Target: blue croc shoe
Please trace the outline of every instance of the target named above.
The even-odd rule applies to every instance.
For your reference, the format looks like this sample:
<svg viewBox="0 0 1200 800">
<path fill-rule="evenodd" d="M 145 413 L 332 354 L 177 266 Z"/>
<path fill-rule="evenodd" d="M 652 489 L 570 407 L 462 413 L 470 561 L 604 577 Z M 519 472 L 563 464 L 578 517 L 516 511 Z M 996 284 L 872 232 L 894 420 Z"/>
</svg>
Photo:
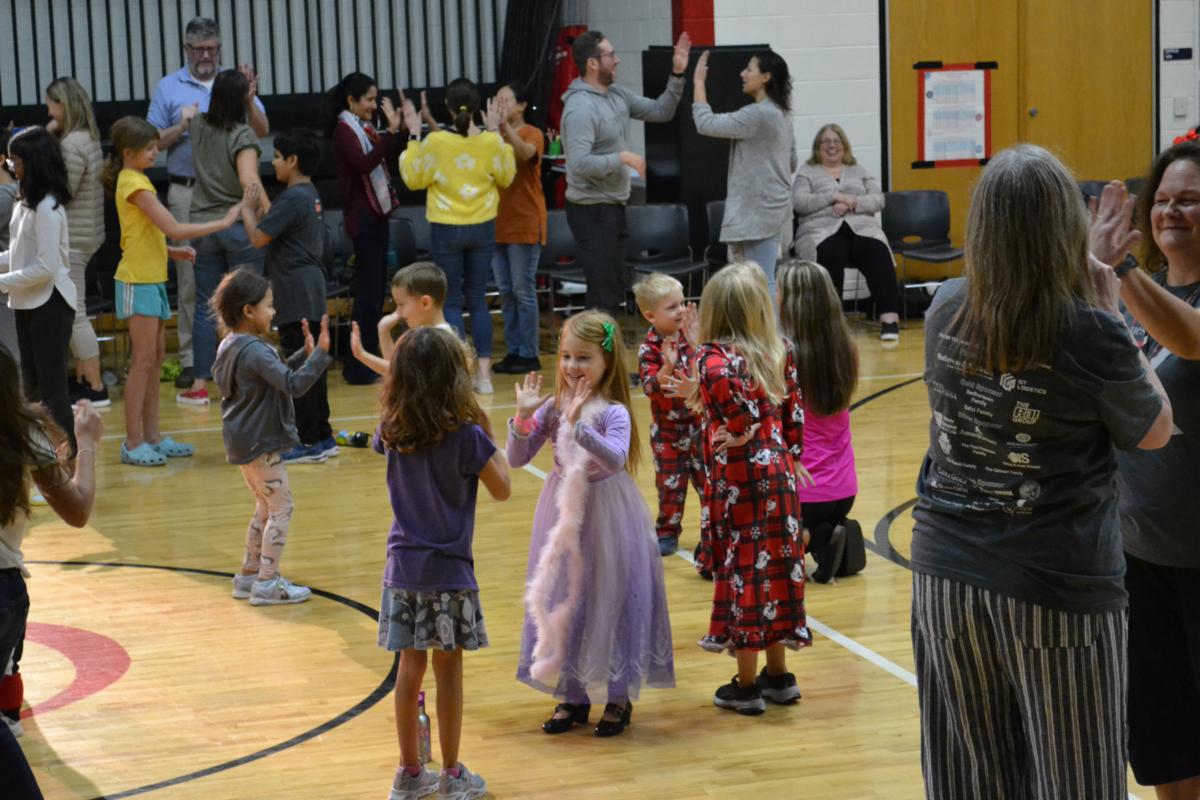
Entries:
<svg viewBox="0 0 1200 800">
<path fill-rule="evenodd" d="M 167 458 L 152 445 L 145 442 L 129 451 L 123 441 L 121 448 L 120 459 L 123 464 L 146 467 L 152 467 L 163 466 L 167 464 Z"/>
<path fill-rule="evenodd" d="M 194 455 L 195 450 L 194 445 L 176 442 L 169 436 L 164 436 L 159 442 L 151 445 L 159 454 L 169 458 L 176 458 L 189 457 Z"/>
</svg>

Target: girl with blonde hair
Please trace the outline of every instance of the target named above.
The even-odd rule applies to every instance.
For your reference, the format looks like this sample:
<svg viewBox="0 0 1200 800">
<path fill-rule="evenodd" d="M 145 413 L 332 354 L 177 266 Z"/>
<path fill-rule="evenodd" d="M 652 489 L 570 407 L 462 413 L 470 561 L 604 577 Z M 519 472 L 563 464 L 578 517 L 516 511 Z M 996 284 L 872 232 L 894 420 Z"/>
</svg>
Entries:
<svg viewBox="0 0 1200 800">
<path fill-rule="evenodd" d="M 639 459 L 639 441 L 630 406 L 624 346 L 616 320 L 601 311 L 585 311 L 568 319 L 562 329 L 554 395 L 542 395 L 542 375 L 531 372 L 517 388 L 517 412 L 511 422 L 506 454 L 514 469 L 528 464 L 547 439 L 554 442 L 554 469 L 547 479 L 534 514 L 518 680 L 562 700 L 542 727 L 546 734 L 564 733 L 577 724 L 587 724 L 591 695 L 606 694 L 608 703 L 594 735 L 604 737 L 620 734 L 631 720 L 632 704 L 643 684 L 666 688 L 674 685 L 672 643 L 661 560 L 650 512 L 630 473 Z"/>
</svg>

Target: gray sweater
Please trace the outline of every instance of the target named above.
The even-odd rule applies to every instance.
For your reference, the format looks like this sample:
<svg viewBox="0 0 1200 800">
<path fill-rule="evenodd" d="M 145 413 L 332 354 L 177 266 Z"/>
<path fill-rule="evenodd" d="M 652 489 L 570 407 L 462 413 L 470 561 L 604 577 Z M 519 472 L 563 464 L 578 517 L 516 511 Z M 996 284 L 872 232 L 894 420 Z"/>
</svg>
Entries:
<svg viewBox="0 0 1200 800">
<path fill-rule="evenodd" d="M 765 100 L 747 105 L 731 113 L 714 114 L 708 103 L 694 103 L 692 109 L 697 130 L 701 135 L 731 139 L 727 183 L 727 192 L 720 241 L 724 243 L 761 240 L 778 235 L 790 222 L 792 214 L 792 177 L 797 165 L 793 126 L 788 115 L 772 100 Z"/>
<path fill-rule="evenodd" d="M 68 186 L 73 199 L 67 206 L 68 234 L 70 251 L 82 253 L 85 258 L 90 258 L 103 243 L 105 235 L 104 198 L 100 177 L 103 166 L 103 157 L 100 142 L 92 138 L 87 129 L 79 129 L 67 134 L 60 143 L 68 178 Z"/>
<path fill-rule="evenodd" d="M 301 348 L 285 363 L 273 347 L 258 337 L 247 334 L 229 334 L 221 342 L 213 367 L 213 375 L 223 392 L 221 404 L 224 440 L 228 461 L 233 464 L 248 464 L 263 454 L 284 452 L 299 443 L 294 417 L 293 397 L 302 396 L 313 386 L 332 361 L 331 356 L 318 347 L 308 356 Z"/>
<path fill-rule="evenodd" d="M 566 200 L 582 204 L 608 203 L 623 204 L 628 200 L 630 193 L 630 179 L 627 168 L 619 162 L 619 153 L 625 149 L 625 128 L 630 118 L 651 122 L 667 122 L 673 117 L 683 92 L 684 78 L 670 77 L 663 93 L 655 101 L 638 95 L 615 83 L 605 93 L 580 79 L 574 80 L 563 95 L 564 109 L 561 122 L 566 164 L 567 181 Z"/>
</svg>

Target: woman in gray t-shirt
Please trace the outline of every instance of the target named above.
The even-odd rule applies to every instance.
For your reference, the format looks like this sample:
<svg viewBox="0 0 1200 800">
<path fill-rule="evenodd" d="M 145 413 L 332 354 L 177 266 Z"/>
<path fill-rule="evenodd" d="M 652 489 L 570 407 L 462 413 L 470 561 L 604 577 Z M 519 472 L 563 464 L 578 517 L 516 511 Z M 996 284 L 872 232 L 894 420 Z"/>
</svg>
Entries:
<svg viewBox="0 0 1200 800">
<path fill-rule="evenodd" d="M 967 222 L 966 277 L 942 285 L 926 318 L 926 383 L 931 410 L 930 445 L 918 478 L 911 561 L 914 574 L 911 624 L 921 712 L 923 772 L 929 798 L 973 797 L 985 785 L 997 796 L 1125 798 L 1125 600 L 1113 448 L 1159 448 L 1169 439 L 1173 415 L 1160 385 L 1120 319 L 1113 271 L 1088 255 L 1088 221 L 1075 181 L 1058 159 L 1037 146 L 1023 145 L 1001 152 L 985 168 L 975 189 Z"/>
<path fill-rule="evenodd" d="M 703 135 L 731 140 L 724 215 L 719 240 L 728 246 L 730 261 L 754 261 L 764 270 L 772 297 L 775 293 L 775 267 L 782 245 L 790 244 L 791 224 L 791 182 L 797 163 L 790 109 L 791 82 L 786 61 L 772 50 L 763 50 L 754 54 L 741 74 L 743 92 L 756 101 L 730 113 L 714 114 L 707 101 L 706 86 L 708 52 L 702 53 L 695 67 L 693 115 L 698 132 Z"/>
</svg>

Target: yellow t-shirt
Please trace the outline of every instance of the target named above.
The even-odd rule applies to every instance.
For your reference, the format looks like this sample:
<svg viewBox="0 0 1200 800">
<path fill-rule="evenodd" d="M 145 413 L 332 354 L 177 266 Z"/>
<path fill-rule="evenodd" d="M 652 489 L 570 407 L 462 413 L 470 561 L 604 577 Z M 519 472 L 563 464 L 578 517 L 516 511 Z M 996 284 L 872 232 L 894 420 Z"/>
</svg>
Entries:
<svg viewBox="0 0 1200 800">
<path fill-rule="evenodd" d="M 464 137 L 455 132 L 436 131 L 421 142 L 410 141 L 400 158 L 401 177 L 411 190 L 427 189 L 427 219 L 431 222 L 460 225 L 478 224 L 495 219 L 499 204 L 498 187 L 507 187 L 512 183 L 516 168 L 513 148 L 496 133 L 486 132 L 473 136 Z"/>
<path fill-rule="evenodd" d="M 122 169 L 118 177 L 115 195 L 116 207 L 120 224 L 122 256 L 114 278 L 125 283 L 147 284 L 167 282 L 167 247 L 165 234 L 135 205 L 133 196 L 140 191 L 156 192 L 146 175 L 134 170 Z"/>
</svg>

